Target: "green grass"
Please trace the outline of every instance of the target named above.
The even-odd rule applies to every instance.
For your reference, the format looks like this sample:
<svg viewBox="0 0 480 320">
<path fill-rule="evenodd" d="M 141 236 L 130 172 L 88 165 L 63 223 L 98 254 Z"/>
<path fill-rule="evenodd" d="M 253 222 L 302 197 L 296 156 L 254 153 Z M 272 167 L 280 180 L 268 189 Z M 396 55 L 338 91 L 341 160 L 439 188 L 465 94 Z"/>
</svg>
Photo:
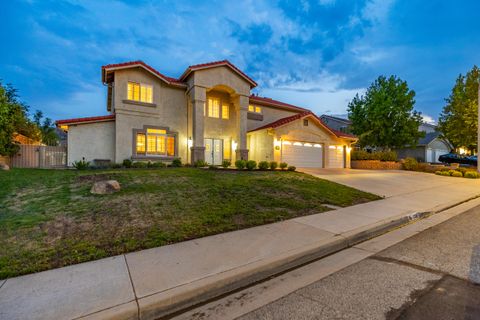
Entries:
<svg viewBox="0 0 480 320">
<path fill-rule="evenodd" d="M 0 171 L 0 279 L 92 260 L 123 253 L 158 246 L 228 231 L 235 230 L 329 210 L 324 204 L 346 206 L 378 199 L 377 196 L 304 174 L 293 172 L 268 171 L 242 172 L 231 170 L 207 170 L 188 168 L 166 168 L 168 169 L 94 170 L 87 171 L 19 169 Z M 123 188 L 120 192 L 108 195 L 93 195 L 88 192 L 95 180 L 117 179 Z"/>
</svg>

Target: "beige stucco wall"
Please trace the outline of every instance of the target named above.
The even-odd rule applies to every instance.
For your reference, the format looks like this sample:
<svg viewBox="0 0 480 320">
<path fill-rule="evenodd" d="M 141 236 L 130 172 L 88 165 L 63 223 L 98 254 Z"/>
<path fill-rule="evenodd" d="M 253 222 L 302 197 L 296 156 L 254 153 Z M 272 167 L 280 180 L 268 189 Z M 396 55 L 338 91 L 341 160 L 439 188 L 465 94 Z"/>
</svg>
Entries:
<svg viewBox="0 0 480 320">
<path fill-rule="evenodd" d="M 132 157 L 133 149 L 133 129 L 143 129 L 144 126 L 168 127 L 170 131 L 178 132 L 178 155 L 184 162 L 188 162 L 187 147 L 187 123 L 188 119 L 187 104 L 187 99 L 185 93 L 185 89 L 169 86 L 161 80 L 144 70 L 139 68 L 131 69 L 119 70 L 115 72 L 114 107 L 114 111 L 116 114 L 116 137 L 117 145 L 115 155 L 115 162 L 121 162 Z M 148 84 L 153 86 L 153 102 L 154 106 L 147 106 L 135 104 L 123 101 L 127 99 L 127 85 L 128 81 L 138 82 Z"/>
<path fill-rule="evenodd" d="M 196 86 L 200 86 L 206 88 L 212 88 L 218 86 L 224 86 L 227 88 L 231 88 L 237 94 L 249 96 L 250 94 L 250 84 L 246 80 L 228 67 L 222 66 L 221 67 L 209 68 L 211 69 L 198 70 L 192 73 L 189 77 L 187 82 L 189 86 L 195 85 Z"/>
<path fill-rule="evenodd" d="M 252 130 L 280 119 L 294 115 L 298 113 L 297 112 L 281 109 L 265 106 L 258 104 L 251 104 L 255 106 L 260 106 L 262 109 L 263 121 L 248 119 L 247 122 L 247 130 Z"/>
<path fill-rule="evenodd" d="M 68 136 L 67 159 L 68 166 L 71 166 L 74 161 L 82 160 L 83 156 L 88 161 L 92 162 L 95 159 L 108 159 L 114 162 L 115 146 L 115 121 L 108 121 L 110 122 L 88 123 L 69 126 Z"/>
<path fill-rule="evenodd" d="M 255 131 L 248 134 L 248 138 L 249 158 L 258 162 L 263 161 L 274 161 L 274 134 L 268 134 L 269 130 L 265 129 L 263 130 Z"/>
</svg>

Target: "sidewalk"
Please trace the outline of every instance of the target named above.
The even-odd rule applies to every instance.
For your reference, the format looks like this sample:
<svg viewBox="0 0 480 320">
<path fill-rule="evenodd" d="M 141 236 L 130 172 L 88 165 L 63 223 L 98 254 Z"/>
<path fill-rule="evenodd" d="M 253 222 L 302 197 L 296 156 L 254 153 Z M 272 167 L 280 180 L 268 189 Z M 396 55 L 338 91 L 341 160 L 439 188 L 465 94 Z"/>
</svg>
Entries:
<svg viewBox="0 0 480 320">
<path fill-rule="evenodd" d="M 442 177 L 437 177 L 449 182 L 438 186 L 426 186 L 413 192 L 405 192 L 377 201 L 286 221 L 213 236 L 67 267 L 0 281 L 0 319 L 153 319 L 207 300 L 211 298 L 337 251 L 382 233 L 391 228 L 405 223 L 420 213 L 432 213 L 440 211 L 480 195 L 480 181 Z"/>
</svg>

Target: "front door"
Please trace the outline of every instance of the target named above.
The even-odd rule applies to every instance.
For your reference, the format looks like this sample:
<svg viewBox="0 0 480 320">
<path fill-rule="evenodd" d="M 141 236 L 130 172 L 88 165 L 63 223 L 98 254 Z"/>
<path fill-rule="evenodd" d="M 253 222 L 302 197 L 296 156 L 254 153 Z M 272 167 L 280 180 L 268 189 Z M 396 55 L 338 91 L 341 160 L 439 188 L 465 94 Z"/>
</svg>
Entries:
<svg viewBox="0 0 480 320">
<path fill-rule="evenodd" d="M 223 139 L 214 139 L 209 138 L 205 139 L 205 161 L 209 164 L 217 165 L 221 165 L 222 164 L 223 156 L 222 158 L 223 152 L 222 147 L 223 143 Z"/>
</svg>

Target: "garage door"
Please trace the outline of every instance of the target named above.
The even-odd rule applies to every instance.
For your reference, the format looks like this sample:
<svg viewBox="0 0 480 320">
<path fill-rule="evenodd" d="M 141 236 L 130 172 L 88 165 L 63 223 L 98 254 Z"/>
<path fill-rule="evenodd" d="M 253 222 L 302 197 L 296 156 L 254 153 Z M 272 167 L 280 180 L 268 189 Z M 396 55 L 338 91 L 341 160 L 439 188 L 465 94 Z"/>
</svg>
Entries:
<svg viewBox="0 0 480 320">
<path fill-rule="evenodd" d="M 450 153 L 450 151 L 449 150 L 441 149 L 433 149 L 434 153 L 433 151 L 434 156 L 432 162 L 438 163 L 439 162 L 438 158 L 442 155 Z"/>
<path fill-rule="evenodd" d="M 282 161 L 294 166 L 298 167 L 311 168 L 321 168 L 322 166 L 323 149 L 321 144 L 308 143 L 300 142 L 296 142 L 284 141 L 282 144 Z"/>
<path fill-rule="evenodd" d="M 328 164 L 328 168 L 344 168 L 344 150 L 343 146 L 329 146 L 328 155 L 329 160 Z"/>
</svg>

